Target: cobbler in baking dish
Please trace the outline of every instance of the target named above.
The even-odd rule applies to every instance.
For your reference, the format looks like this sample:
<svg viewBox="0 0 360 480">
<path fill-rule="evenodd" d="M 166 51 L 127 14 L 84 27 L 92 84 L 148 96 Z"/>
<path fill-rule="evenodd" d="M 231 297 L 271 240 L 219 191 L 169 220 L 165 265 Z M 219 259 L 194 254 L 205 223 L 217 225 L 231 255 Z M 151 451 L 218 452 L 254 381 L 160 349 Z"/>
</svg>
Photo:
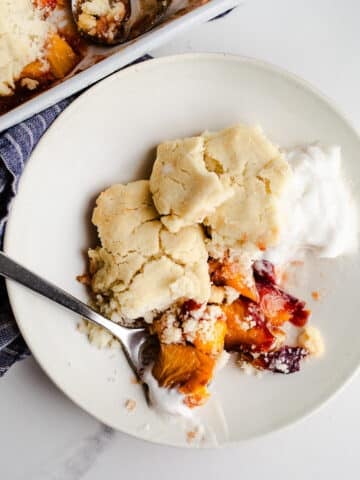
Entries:
<svg viewBox="0 0 360 480">
<path fill-rule="evenodd" d="M 208 0 L 34 0 L 1 0 L 0 5 L 0 115 L 20 105 L 43 91 L 64 81 L 92 66 L 96 63 L 124 49 L 116 45 L 130 42 L 162 22 L 168 22 L 208 2 Z"/>
<path fill-rule="evenodd" d="M 98 196 L 92 219 L 98 231 L 100 246 L 89 250 L 89 281 L 95 307 L 111 320 L 129 325 L 139 321 L 146 324 L 157 345 L 151 363 L 144 367 L 143 380 L 149 385 L 151 399 L 163 410 L 173 413 L 181 413 L 205 403 L 210 394 L 211 381 L 229 354 L 235 355 L 240 366 L 280 374 L 291 374 L 298 371 L 305 359 L 322 355 L 325 349 L 322 335 L 310 319 L 310 311 L 305 302 L 285 290 L 282 284 L 284 272 L 293 260 L 305 259 L 308 254 L 332 258 L 351 252 L 356 248 L 357 231 L 354 207 L 341 174 L 340 147 L 307 146 L 284 152 L 267 139 L 261 128 L 238 125 L 215 133 L 206 132 L 198 136 L 166 142 L 159 144 L 150 179 L 111 186 Z M 98 346 L 106 346 L 112 341 L 111 336 L 96 327 L 84 325 L 83 329 Z"/>
<path fill-rule="evenodd" d="M 85 51 L 85 45 L 81 40 L 70 18 L 67 2 L 63 0 L 3 0 L 0 5 L 0 114 L 19 104 L 28 98 L 35 92 L 41 91 L 48 86 L 66 77 L 80 61 Z"/>
</svg>

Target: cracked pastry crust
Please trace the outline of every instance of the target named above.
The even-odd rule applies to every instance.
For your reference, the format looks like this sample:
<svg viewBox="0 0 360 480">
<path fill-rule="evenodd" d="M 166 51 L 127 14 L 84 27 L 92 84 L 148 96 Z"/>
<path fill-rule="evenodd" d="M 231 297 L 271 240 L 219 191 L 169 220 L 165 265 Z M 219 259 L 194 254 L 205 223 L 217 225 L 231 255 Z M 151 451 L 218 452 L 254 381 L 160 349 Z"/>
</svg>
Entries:
<svg viewBox="0 0 360 480">
<path fill-rule="evenodd" d="M 110 187 L 100 194 L 96 202 L 96 206 L 93 213 L 92 220 L 93 224 L 97 227 L 99 237 L 102 245 L 108 252 L 124 256 L 130 253 L 140 253 L 146 256 L 155 255 L 159 250 L 159 232 L 161 228 L 161 224 L 158 213 L 154 207 L 149 188 L 149 182 L 146 180 L 140 180 L 123 185 L 119 184 Z"/>
<path fill-rule="evenodd" d="M 201 223 L 206 216 L 214 212 L 217 207 L 234 194 L 232 189 L 222 182 L 216 173 L 209 171 L 205 162 L 204 137 L 193 137 L 179 140 L 164 142 L 158 146 L 156 159 L 150 179 L 150 188 L 156 208 L 162 216 L 161 221 L 172 232 L 177 232 L 183 227 L 197 223 Z"/>
<path fill-rule="evenodd" d="M 114 185 L 99 195 L 93 217 L 93 222 L 97 227 L 102 246 L 89 251 L 90 269 L 93 291 L 97 294 L 96 301 L 102 313 L 116 321 L 121 321 L 123 316 L 129 321 L 142 317 L 148 318 L 149 312 L 162 311 L 181 298 L 193 298 L 200 302 L 206 302 L 210 294 L 210 283 L 207 262 L 207 255 L 202 228 L 197 225 L 184 228 L 177 235 L 167 231 L 158 219 L 158 215 L 152 203 L 148 181 L 138 181 L 123 185 Z"/>
<path fill-rule="evenodd" d="M 276 244 L 279 238 L 279 227 L 280 223 L 278 202 L 285 185 L 291 173 L 289 165 L 283 157 L 278 148 L 268 141 L 260 127 L 250 127 L 243 125 L 238 125 L 213 134 L 205 134 L 205 150 L 207 157 L 207 163 L 219 171 L 221 180 L 231 185 L 234 191 L 234 195 L 216 209 L 216 211 L 207 217 L 204 222 L 207 226 L 214 244 L 237 249 L 256 246 L 260 251 Z"/>
<path fill-rule="evenodd" d="M 214 251 L 214 245 L 223 253 L 230 249 L 255 252 L 248 256 L 249 271 L 258 250 L 264 249 L 276 242 L 278 226 L 277 200 L 289 175 L 289 167 L 277 148 L 267 140 L 260 129 L 239 125 L 214 134 L 206 133 L 201 136 L 163 143 L 159 146 L 150 181 L 144 180 L 112 186 L 98 196 L 92 220 L 98 231 L 101 247 L 89 250 L 90 269 L 93 291 L 96 295 L 96 302 L 102 313 L 116 321 L 132 321 L 137 318 L 143 317 L 151 322 L 153 314 L 163 311 L 180 299 L 191 298 L 200 303 L 209 301 L 211 287 L 207 265 L 208 251 Z M 202 226 L 197 224 L 204 220 L 211 238 L 206 241 Z"/>
<path fill-rule="evenodd" d="M 253 245 L 262 250 L 277 243 L 279 230 L 278 199 L 290 174 L 289 166 L 277 147 L 268 141 L 260 128 L 238 125 L 213 134 L 205 133 L 201 136 L 166 142 L 159 145 L 150 181 L 150 188 L 156 208 L 162 216 L 161 221 L 171 231 L 176 232 L 185 225 L 204 222 L 208 226 L 213 243 L 228 248 L 242 247 L 245 243 Z"/>
</svg>

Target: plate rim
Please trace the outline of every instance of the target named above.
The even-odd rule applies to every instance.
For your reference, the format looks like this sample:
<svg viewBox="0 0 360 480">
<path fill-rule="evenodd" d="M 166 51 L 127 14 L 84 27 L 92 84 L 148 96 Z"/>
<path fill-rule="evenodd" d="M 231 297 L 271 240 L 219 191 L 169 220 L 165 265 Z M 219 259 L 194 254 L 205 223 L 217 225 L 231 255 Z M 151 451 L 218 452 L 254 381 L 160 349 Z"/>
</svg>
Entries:
<svg viewBox="0 0 360 480">
<path fill-rule="evenodd" d="M 12 233 L 12 220 L 22 182 L 25 177 L 34 152 L 45 143 L 50 132 L 56 129 L 58 122 L 62 120 L 68 115 L 72 115 L 74 109 L 81 108 L 81 102 L 86 102 L 89 96 L 95 95 L 105 87 L 118 79 L 130 74 L 134 71 L 140 71 L 150 68 L 155 68 L 159 65 L 182 61 L 202 60 L 235 62 L 252 65 L 280 76 L 285 80 L 296 84 L 316 97 L 328 106 L 335 115 L 339 117 L 356 138 L 359 144 L 360 153 L 360 134 L 348 118 L 334 101 L 309 82 L 301 77 L 275 64 L 252 57 L 234 54 L 222 53 L 199 53 L 193 52 L 153 58 L 137 64 L 132 65 L 110 75 L 92 86 L 78 97 L 59 115 L 45 132 L 29 157 L 19 181 L 16 194 L 12 201 L 4 233 L 3 250 L 7 254 Z M 47 367 L 30 347 L 31 343 L 24 332 L 21 324 L 18 320 L 16 301 L 16 283 L 5 278 L 7 292 L 16 323 L 35 360 L 53 384 L 75 404 L 89 415 L 107 426 L 139 440 L 145 441 L 150 443 L 178 448 L 193 448 L 192 445 L 180 444 L 173 442 L 159 440 L 155 438 L 144 438 L 137 432 L 116 428 L 85 408 L 51 376 Z M 347 375 L 341 381 L 334 392 L 322 398 L 304 413 L 295 418 L 291 418 L 283 424 L 274 427 L 267 431 L 253 434 L 245 439 L 235 440 L 226 440 L 220 447 L 227 447 L 255 441 L 286 429 L 310 417 L 332 400 L 336 398 L 360 371 L 360 360 L 355 368 Z M 217 448 L 213 446 L 206 446 L 200 448 Z"/>
</svg>

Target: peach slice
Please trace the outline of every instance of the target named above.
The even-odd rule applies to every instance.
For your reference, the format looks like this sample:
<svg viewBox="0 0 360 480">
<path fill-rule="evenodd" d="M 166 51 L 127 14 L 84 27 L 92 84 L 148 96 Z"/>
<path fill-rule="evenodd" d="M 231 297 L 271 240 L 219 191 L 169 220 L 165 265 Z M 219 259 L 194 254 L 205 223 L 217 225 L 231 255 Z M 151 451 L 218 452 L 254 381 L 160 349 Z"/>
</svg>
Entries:
<svg viewBox="0 0 360 480">
<path fill-rule="evenodd" d="M 194 341 L 194 346 L 200 351 L 207 354 L 212 355 L 219 355 L 223 351 L 226 332 L 227 330 L 227 326 L 225 320 L 219 319 L 215 323 L 212 337 L 208 340 L 204 341 L 201 335 L 197 334 Z"/>
<path fill-rule="evenodd" d="M 243 349 L 253 348 L 257 351 L 268 351 L 274 343 L 275 337 L 266 325 L 264 317 L 258 305 L 250 300 L 238 298 L 234 303 L 227 305 L 223 305 L 222 308 L 226 316 L 227 326 L 227 332 L 225 338 L 225 349 L 231 351 L 239 351 Z"/>
<path fill-rule="evenodd" d="M 36 60 L 32 62 L 25 66 L 21 73 L 20 77 L 23 78 L 30 78 L 35 80 L 39 80 L 39 81 L 49 76 L 49 71 L 46 67 L 43 62 L 39 60 Z"/>
<path fill-rule="evenodd" d="M 200 364 L 195 347 L 179 344 L 160 344 L 160 351 L 152 369 L 152 373 L 161 387 L 171 388 L 177 385 L 183 385 L 188 381 L 195 370 L 199 367 Z"/>
<path fill-rule="evenodd" d="M 264 261 L 259 261 L 254 263 L 254 273 L 257 289 L 259 296 L 259 304 L 267 320 L 274 326 L 280 326 L 289 321 L 297 326 L 304 326 L 306 323 L 311 312 L 305 308 L 305 302 L 299 300 L 295 297 L 285 292 L 275 284 L 275 278 L 274 267 L 270 262 Z"/>
<path fill-rule="evenodd" d="M 240 263 L 230 261 L 226 256 L 222 261 L 211 259 L 209 261 L 209 270 L 211 281 L 217 286 L 228 286 L 233 288 L 239 292 L 239 294 L 256 302 L 258 301 L 258 294 L 256 288 L 255 282 L 252 278 L 250 284 L 248 279 L 245 280 Z"/>
<path fill-rule="evenodd" d="M 170 344 L 161 344 L 159 354 L 152 369 L 152 373 L 161 387 L 170 388 L 177 386 L 179 391 L 185 395 L 185 403 L 190 407 L 194 407 L 203 404 L 209 395 L 207 387 L 212 378 L 215 365 L 215 359 L 211 356 L 197 350 L 192 346 L 188 345 Z"/>
<path fill-rule="evenodd" d="M 74 68 L 78 61 L 78 57 L 66 40 L 56 34 L 55 34 L 50 37 L 47 46 L 46 58 L 49 63 L 50 67 L 50 72 L 55 78 L 60 79 L 64 77 Z"/>
</svg>

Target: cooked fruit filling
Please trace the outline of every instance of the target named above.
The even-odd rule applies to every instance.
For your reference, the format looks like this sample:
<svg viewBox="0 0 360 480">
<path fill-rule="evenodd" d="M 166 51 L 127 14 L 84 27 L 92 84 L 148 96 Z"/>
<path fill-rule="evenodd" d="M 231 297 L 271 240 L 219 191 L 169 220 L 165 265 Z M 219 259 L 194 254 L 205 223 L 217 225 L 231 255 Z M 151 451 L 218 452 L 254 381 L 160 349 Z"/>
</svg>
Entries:
<svg viewBox="0 0 360 480">
<path fill-rule="evenodd" d="M 60 0 L 3 0 L 0 4 L 0 18 L 6 19 L 4 26 L 0 25 L 0 97 L 20 95 L 20 91 L 30 91 L 38 89 L 64 77 L 70 73 L 81 59 L 81 55 L 78 41 L 74 38 L 72 26 L 63 21 L 59 22 L 54 21 L 62 12 L 62 6 Z"/>
<path fill-rule="evenodd" d="M 243 289 L 243 281 L 236 281 L 239 276 L 238 264 L 233 265 L 227 256 L 223 262 L 209 258 L 210 279 L 218 285 L 230 284 L 238 287 L 238 296 L 230 303 L 224 302 L 218 305 L 197 303 L 193 300 L 189 300 L 172 307 L 155 319 L 149 331 L 156 335 L 160 343 L 160 352 L 151 371 L 161 387 L 176 388 L 185 395 L 184 399 L 187 405 L 193 407 L 202 404 L 208 396 L 208 386 L 212 379 L 216 362 L 224 349 L 229 352 L 238 352 L 241 361 L 247 362 L 257 369 L 263 369 L 278 373 L 292 373 L 299 370 L 301 361 L 308 353 L 306 348 L 286 345 L 286 332 L 279 328 L 289 321 L 298 327 L 304 326 L 310 313 L 303 302 L 288 294 L 278 287 L 273 266 L 269 261 L 257 261 L 253 268 L 253 281 L 254 289 Z"/>
</svg>

